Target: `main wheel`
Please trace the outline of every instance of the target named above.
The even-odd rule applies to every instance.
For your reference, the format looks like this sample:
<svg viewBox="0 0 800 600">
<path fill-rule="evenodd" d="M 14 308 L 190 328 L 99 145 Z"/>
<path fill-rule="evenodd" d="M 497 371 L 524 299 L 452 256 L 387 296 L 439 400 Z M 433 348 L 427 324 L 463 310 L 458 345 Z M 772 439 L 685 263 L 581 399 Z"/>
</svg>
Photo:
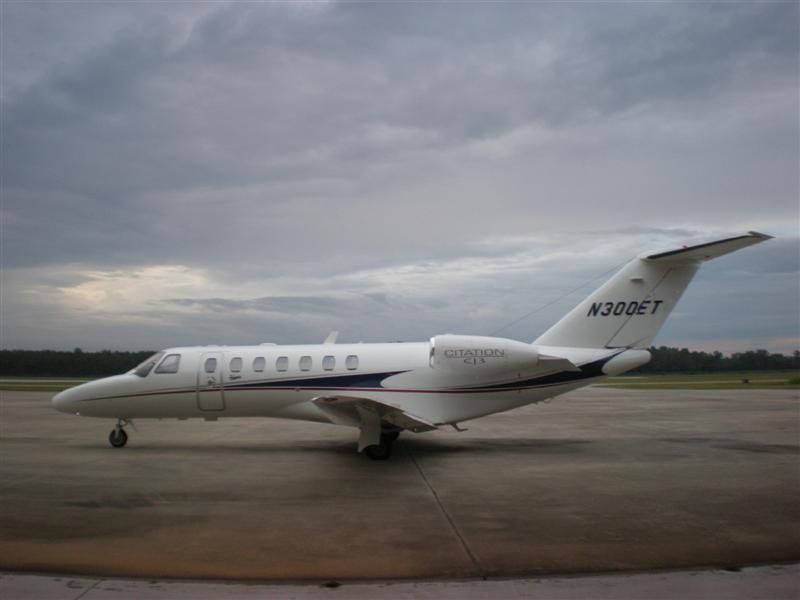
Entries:
<svg viewBox="0 0 800 600">
<path fill-rule="evenodd" d="M 372 460 L 387 460 L 391 455 L 392 447 L 391 443 L 382 442 L 381 444 L 368 446 L 364 449 L 364 453 Z"/>
<path fill-rule="evenodd" d="M 400 434 L 400 431 L 390 431 L 381 433 L 381 437 L 382 443 L 385 442 L 391 443 L 397 440 Z"/>
<path fill-rule="evenodd" d="M 127 442 L 128 437 L 126 433 L 123 429 L 119 428 L 114 428 L 109 435 L 109 441 L 111 445 L 116 448 L 120 448 L 124 446 Z"/>
</svg>

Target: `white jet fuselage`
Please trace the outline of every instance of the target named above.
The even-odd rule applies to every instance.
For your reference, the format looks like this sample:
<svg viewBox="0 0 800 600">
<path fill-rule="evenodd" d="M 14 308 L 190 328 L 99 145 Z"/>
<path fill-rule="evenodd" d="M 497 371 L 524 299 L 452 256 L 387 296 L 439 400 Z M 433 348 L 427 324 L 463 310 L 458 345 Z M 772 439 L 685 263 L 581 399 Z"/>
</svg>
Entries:
<svg viewBox="0 0 800 600">
<path fill-rule="evenodd" d="M 532 364 L 500 364 L 497 356 L 479 355 L 494 352 L 504 342 L 505 363 L 512 352 L 507 346 L 530 346 L 499 338 L 466 338 L 484 340 L 480 348 L 463 348 L 446 364 L 437 363 L 435 339 L 430 342 L 414 343 L 293 345 L 289 346 L 197 347 L 166 349 L 159 360 L 171 355 L 179 356 L 178 372 L 161 372 L 153 367 L 144 377 L 132 372 L 83 384 L 59 394 L 54 403 L 61 410 L 87 416 L 130 419 L 161 418 L 273 417 L 331 422 L 331 418 L 314 403 L 315 399 L 338 396 L 365 397 L 412 414 L 436 425 L 460 422 L 511 408 L 537 402 L 593 382 L 607 373 L 601 364 L 613 356 L 617 365 L 624 357 L 627 369 L 644 363 L 650 356 L 644 351 L 628 350 L 623 358 L 619 350 L 599 350 L 568 348 L 538 348 L 541 354 L 554 351 L 583 369 L 563 372 L 558 360 L 551 366 L 542 359 Z M 459 338 L 463 336 L 439 336 L 439 338 Z"/>
</svg>

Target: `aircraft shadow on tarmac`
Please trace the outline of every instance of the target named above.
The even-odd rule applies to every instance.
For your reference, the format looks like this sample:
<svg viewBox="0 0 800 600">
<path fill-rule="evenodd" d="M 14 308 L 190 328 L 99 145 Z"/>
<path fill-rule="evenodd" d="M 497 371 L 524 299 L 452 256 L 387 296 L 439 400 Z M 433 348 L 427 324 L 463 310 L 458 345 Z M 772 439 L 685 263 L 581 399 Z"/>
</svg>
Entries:
<svg viewBox="0 0 800 600">
<path fill-rule="evenodd" d="M 144 441 L 119 450 L 94 443 L 69 444 L 82 450 L 141 455 L 159 455 L 177 453 L 207 454 L 217 456 L 228 454 L 236 455 L 247 454 L 291 453 L 298 454 L 310 453 L 349 454 L 356 460 L 362 458 L 353 453 L 354 442 L 345 442 L 337 440 L 305 440 L 262 442 L 221 441 L 193 442 L 178 443 L 154 441 Z M 492 438 L 461 440 L 447 440 L 415 439 L 408 437 L 399 440 L 395 445 L 393 459 L 407 457 L 409 452 L 418 457 L 467 453 L 539 454 L 557 455 L 581 453 L 595 440 L 583 439 Z"/>
<path fill-rule="evenodd" d="M 417 456 L 462 453 L 477 453 L 532 454 L 571 454 L 582 452 L 586 446 L 592 444 L 592 440 L 566 438 L 562 439 L 508 438 L 496 439 L 496 438 L 461 440 L 445 441 L 426 439 L 408 439 L 402 440 L 402 447 Z"/>
</svg>

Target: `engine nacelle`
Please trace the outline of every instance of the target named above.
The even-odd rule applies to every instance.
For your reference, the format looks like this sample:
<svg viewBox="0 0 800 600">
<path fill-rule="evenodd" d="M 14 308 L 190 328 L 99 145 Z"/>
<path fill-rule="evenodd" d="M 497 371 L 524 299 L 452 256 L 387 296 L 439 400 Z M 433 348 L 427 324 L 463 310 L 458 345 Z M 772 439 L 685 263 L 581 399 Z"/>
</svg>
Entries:
<svg viewBox="0 0 800 600">
<path fill-rule="evenodd" d="M 445 372 L 471 373 L 476 374 L 500 373 L 533 368 L 539 363 L 539 353 L 535 346 L 516 341 L 502 338 L 445 334 L 433 337 L 430 341 L 430 365 L 433 369 Z"/>
</svg>

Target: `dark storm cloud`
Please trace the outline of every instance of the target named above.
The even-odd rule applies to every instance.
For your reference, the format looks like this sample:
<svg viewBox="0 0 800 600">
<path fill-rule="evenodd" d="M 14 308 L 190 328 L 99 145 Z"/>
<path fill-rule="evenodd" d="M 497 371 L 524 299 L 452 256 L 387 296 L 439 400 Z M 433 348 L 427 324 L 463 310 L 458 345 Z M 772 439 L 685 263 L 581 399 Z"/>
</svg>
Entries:
<svg viewBox="0 0 800 600">
<path fill-rule="evenodd" d="M 3 7 L 2 173 L 3 262 L 13 305 L 33 310 L 23 295 L 57 272 L 70 273 L 74 282 L 46 289 L 76 288 L 96 299 L 101 290 L 79 288 L 88 271 L 136 270 L 149 265 L 183 265 L 205 275 L 213 290 L 187 289 L 185 296 L 158 296 L 163 307 L 244 314 L 293 311 L 344 319 L 351 306 L 342 294 L 389 294 L 395 315 L 416 319 L 419 304 L 388 289 L 399 268 L 450 265 L 486 269 L 468 318 L 489 327 L 496 315 L 495 285 L 511 297 L 529 289 L 480 261 L 492 257 L 502 263 L 557 254 L 553 234 L 641 241 L 648 230 L 656 240 L 676 241 L 756 226 L 779 234 L 796 231 L 798 183 L 798 6 L 793 3 L 676 4 L 288 3 L 121 3 L 11 4 Z M 457 304 L 430 293 L 425 328 L 460 324 L 445 314 Z M 384 314 L 358 335 L 369 338 L 388 322 Z M 563 284 L 540 274 L 540 290 Z M 355 274 L 373 272 L 385 278 L 382 285 Z M 362 298 L 354 304 L 367 312 L 378 305 Z M 508 312 L 526 308 L 509 300 Z M 418 286 L 420 274 L 402 282 Z M 284 281 L 275 294 L 270 283 Z"/>
<path fill-rule="evenodd" d="M 762 76 L 765 80 L 787 72 L 796 64 L 798 35 L 794 20 L 798 10 L 789 3 L 774 2 L 761 4 L 747 3 L 725 4 L 704 3 L 696 7 L 685 5 L 677 8 L 677 16 L 671 12 L 652 14 L 647 18 L 610 25 L 595 36 L 595 56 L 605 84 L 600 87 L 599 102 L 610 110 L 651 100 L 666 101 L 683 97 L 703 95 L 723 86 L 748 85 Z M 747 78 L 740 78 L 743 70 L 749 71 Z"/>
</svg>

